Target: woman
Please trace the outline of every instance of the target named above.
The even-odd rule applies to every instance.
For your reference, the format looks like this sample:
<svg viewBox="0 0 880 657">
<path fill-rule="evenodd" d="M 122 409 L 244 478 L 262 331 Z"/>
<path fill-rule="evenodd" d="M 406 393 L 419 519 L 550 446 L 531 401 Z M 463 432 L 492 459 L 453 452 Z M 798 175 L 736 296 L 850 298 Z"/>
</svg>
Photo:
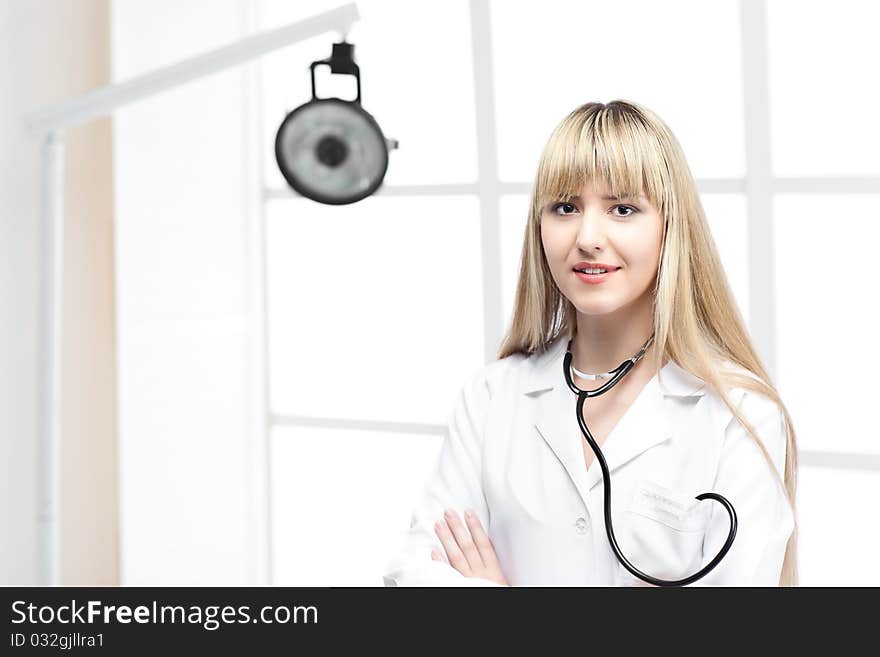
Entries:
<svg viewBox="0 0 880 657">
<path fill-rule="evenodd" d="M 605 530 L 603 473 L 577 423 L 576 397 L 565 381 L 564 358 L 571 351 L 572 381 L 582 390 L 593 390 L 607 383 L 601 376 L 633 357 L 636 365 L 609 390 L 584 402 L 584 418 L 610 469 L 612 527 L 621 552 L 637 569 L 659 579 L 678 580 L 694 574 L 712 560 L 730 535 L 730 516 L 719 501 L 694 499 L 708 490 L 724 496 L 737 512 L 737 532 L 729 551 L 714 569 L 691 585 L 797 585 L 795 509 L 797 450 L 791 419 L 751 342 L 727 282 L 687 163 L 675 136 L 656 114 L 634 103 L 588 103 L 571 112 L 553 132 L 542 154 L 533 189 L 512 322 L 497 359 L 470 376 L 452 413 L 436 468 L 413 515 L 405 546 L 386 566 L 385 585 L 649 585 L 619 564 Z"/>
</svg>

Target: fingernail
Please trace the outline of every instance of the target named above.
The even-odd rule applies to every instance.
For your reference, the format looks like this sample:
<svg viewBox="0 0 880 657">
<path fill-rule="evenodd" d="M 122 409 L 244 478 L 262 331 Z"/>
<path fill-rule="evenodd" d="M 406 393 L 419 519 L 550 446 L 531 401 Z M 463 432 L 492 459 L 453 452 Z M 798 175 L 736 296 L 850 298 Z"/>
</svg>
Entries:
<svg viewBox="0 0 880 657">
<path fill-rule="evenodd" d="M 469 519 L 473 519 L 473 514 L 470 510 L 466 510 L 465 513 L 465 517 Z"/>
<path fill-rule="evenodd" d="M 452 519 L 453 517 L 453 512 L 451 509 L 447 509 L 444 515 L 448 518 Z"/>
</svg>

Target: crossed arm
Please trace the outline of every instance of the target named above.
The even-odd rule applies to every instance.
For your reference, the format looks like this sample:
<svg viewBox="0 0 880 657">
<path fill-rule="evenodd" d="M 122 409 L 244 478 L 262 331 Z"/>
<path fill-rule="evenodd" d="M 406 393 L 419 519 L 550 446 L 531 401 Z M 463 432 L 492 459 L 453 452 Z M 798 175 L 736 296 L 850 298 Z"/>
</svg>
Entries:
<svg viewBox="0 0 880 657">
<path fill-rule="evenodd" d="M 465 511 L 465 522 L 463 523 L 454 509 L 446 509 L 444 518 L 435 522 L 434 529 L 446 553 L 444 556 L 439 550 L 433 549 L 431 555 L 433 560 L 446 562 L 466 577 L 477 577 L 495 582 L 501 585 L 509 586 L 500 565 L 491 542 L 477 515 L 469 509 Z"/>
</svg>

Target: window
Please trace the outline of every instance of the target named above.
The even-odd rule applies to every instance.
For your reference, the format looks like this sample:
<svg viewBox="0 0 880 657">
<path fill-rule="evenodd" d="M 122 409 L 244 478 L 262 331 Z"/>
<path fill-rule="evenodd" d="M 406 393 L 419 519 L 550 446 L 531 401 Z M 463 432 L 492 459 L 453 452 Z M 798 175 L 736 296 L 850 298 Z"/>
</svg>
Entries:
<svg viewBox="0 0 880 657">
<path fill-rule="evenodd" d="M 270 145 L 285 113 L 310 99 L 307 63 L 329 56 L 331 37 L 314 39 L 265 57 L 262 67 L 262 122 L 269 330 L 271 525 L 274 583 L 293 585 L 381 584 L 380 569 L 408 525 L 408 517 L 439 450 L 443 424 L 464 378 L 491 358 L 482 335 L 499 335 L 510 319 L 528 207 L 528 193 L 541 148 L 554 125 L 572 108 L 589 100 L 632 99 L 656 110 L 677 133 L 700 188 L 704 208 L 734 295 L 795 421 L 800 440 L 802 472 L 799 495 L 802 584 L 880 584 L 876 575 L 839 571 L 837 557 L 846 547 L 826 538 L 836 534 L 864 550 L 862 562 L 880 548 L 880 536 L 863 522 L 880 487 L 880 449 L 870 433 L 868 374 L 880 364 L 870 348 L 880 327 L 865 298 L 875 274 L 869 252 L 880 228 L 880 178 L 875 156 L 880 144 L 870 113 L 878 101 L 867 63 L 878 60 L 878 42 L 868 33 L 878 10 L 866 3 L 718 2 L 521 3 L 462 1 L 433 5 L 365 0 L 358 3 L 362 19 L 349 36 L 363 71 L 363 107 L 377 118 L 387 136 L 399 139 L 381 193 L 354 206 L 332 209 L 298 198 L 283 184 Z M 262 1 L 260 28 L 272 28 L 331 7 L 334 3 Z M 319 96 L 355 94 L 328 74 L 318 77 Z M 485 290 L 501 290 L 500 321 L 487 320 Z M 825 274 L 810 268 L 826 260 L 845 260 L 845 270 Z M 497 153 L 480 152 L 484 127 L 493 126 Z M 773 249 L 762 249 L 762 235 L 773 237 Z M 781 178 L 844 175 L 862 178 Z M 432 29 L 400 29 L 411 23 Z"/>
<path fill-rule="evenodd" d="M 308 63 L 328 57 L 336 34 L 321 35 L 120 110 L 114 117 L 122 575 L 123 584 L 207 584 L 280 583 L 292 585 L 382 583 L 378 563 L 407 528 L 407 517 L 429 473 L 454 399 L 466 378 L 494 356 L 495 343 L 510 319 L 532 180 L 540 151 L 554 125 L 579 103 L 629 98 L 656 110 L 676 133 L 688 158 L 734 296 L 794 421 L 799 440 L 802 584 L 880 584 L 880 576 L 856 571 L 859 559 L 880 551 L 880 536 L 865 522 L 880 487 L 880 454 L 871 415 L 877 322 L 873 246 L 880 236 L 880 132 L 875 123 L 878 6 L 850 0 L 830 4 L 774 0 L 563 2 L 522 3 L 461 0 L 433 4 L 388 0 L 358 0 L 361 19 L 348 35 L 363 73 L 363 106 L 398 143 L 380 194 L 354 205 L 332 209 L 298 197 L 287 188 L 274 160 L 274 136 L 286 113 L 311 99 Z M 160 4 L 112 3 L 113 79 L 116 83 L 343 4 L 344 0 L 186 1 Z M 355 98 L 354 79 L 316 69 L 317 95 Z M 844 536 L 854 570 L 838 567 L 843 545 L 828 537 Z M 334 542 L 363 535 L 359 548 L 340 552 Z M 842 271 L 821 271 L 838 260 L 846 263 Z"/>
<path fill-rule="evenodd" d="M 648 0 L 625 0 L 612 3 L 550 0 L 538 3 L 491 2 L 496 123 L 498 127 L 499 177 L 506 182 L 531 181 L 542 148 L 552 129 L 568 112 L 586 101 L 624 99 L 642 103 L 662 116 L 679 138 L 696 177 L 741 177 L 745 171 L 742 102 L 740 35 L 738 29 L 738 3 L 732 0 L 708 3 L 691 0 L 659 3 Z"/>
<path fill-rule="evenodd" d="M 805 176 L 880 175 L 880 131 L 876 126 L 876 109 L 880 100 L 880 88 L 872 82 L 871 63 L 880 59 L 880 45 L 876 37 L 876 27 L 880 21 L 880 7 L 875 3 L 845 0 L 831 4 L 797 2 L 793 0 L 767 1 L 769 72 L 772 126 L 771 139 L 775 174 L 783 176 Z"/>
<path fill-rule="evenodd" d="M 479 206 L 475 197 L 406 195 L 389 197 L 374 195 L 356 204 L 329 207 L 301 197 L 267 202 L 267 246 L 271 405 L 274 413 L 431 423 L 442 422 L 460 384 L 461 372 L 475 368 L 482 358 L 480 337 L 482 326 L 480 285 Z"/>
</svg>

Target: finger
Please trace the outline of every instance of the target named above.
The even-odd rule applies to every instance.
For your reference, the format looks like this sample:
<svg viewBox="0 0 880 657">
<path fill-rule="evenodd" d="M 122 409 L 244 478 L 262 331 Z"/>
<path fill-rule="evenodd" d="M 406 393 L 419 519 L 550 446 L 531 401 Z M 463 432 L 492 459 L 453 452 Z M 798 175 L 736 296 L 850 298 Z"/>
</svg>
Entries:
<svg viewBox="0 0 880 657">
<path fill-rule="evenodd" d="M 494 548 L 488 535 L 483 528 L 479 518 L 472 510 L 466 510 L 465 515 L 465 521 L 470 531 L 473 540 L 486 567 L 500 567 Z"/>
<path fill-rule="evenodd" d="M 445 559 L 439 550 L 435 549 L 433 549 L 431 553 L 432 560 L 444 563 L 446 563 Z"/>
<path fill-rule="evenodd" d="M 456 541 L 445 520 L 441 519 L 435 523 L 435 532 L 440 540 L 446 553 L 448 559 L 448 563 L 465 576 L 470 574 L 470 568 L 466 558 L 460 549 Z"/>
<path fill-rule="evenodd" d="M 450 528 L 460 549 L 467 560 L 469 565 L 472 570 L 481 570 L 485 567 L 482 558 L 473 540 L 469 531 L 455 510 L 449 508 L 445 514 L 447 524 Z"/>
</svg>

